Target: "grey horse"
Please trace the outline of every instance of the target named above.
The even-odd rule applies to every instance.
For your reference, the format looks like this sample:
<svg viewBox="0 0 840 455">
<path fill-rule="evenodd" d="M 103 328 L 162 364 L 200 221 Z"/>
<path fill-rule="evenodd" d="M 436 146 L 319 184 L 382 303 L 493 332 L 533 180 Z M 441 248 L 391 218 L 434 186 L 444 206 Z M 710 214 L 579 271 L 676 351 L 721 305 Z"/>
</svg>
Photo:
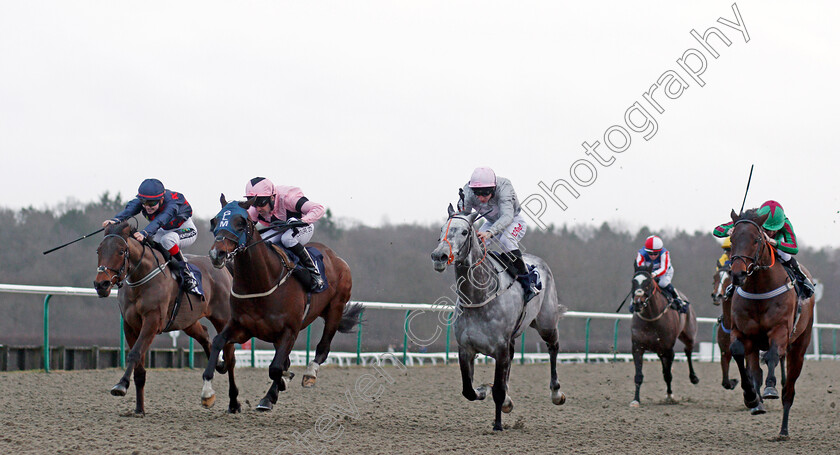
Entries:
<svg viewBox="0 0 840 455">
<path fill-rule="evenodd" d="M 542 279 L 542 292 L 524 305 L 522 287 L 505 271 L 501 261 L 494 259 L 479 240 L 473 225 L 478 214 L 456 213 L 450 204 L 448 221 L 442 226 L 439 244 L 431 255 L 436 271 L 443 272 L 449 264 L 454 264 L 458 297 L 453 318 L 454 335 L 457 341 L 464 397 L 471 401 L 484 399 L 490 386 L 495 404 L 494 430 L 502 431 L 501 412 L 510 413 L 514 405 L 507 393 L 507 386 L 516 338 L 529 326 L 534 327 L 547 345 L 550 356 L 551 377 L 549 386 L 553 404 L 560 405 L 565 402 L 565 394 L 560 391 L 556 368 L 556 359 L 559 347 L 558 321 L 566 309 L 559 304 L 552 272 L 543 260 L 530 254 L 523 255 L 526 263 L 535 265 Z M 473 388 L 474 361 L 478 352 L 496 359 L 495 377 L 492 385 L 485 384 L 476 389 Z"/>
</svg>

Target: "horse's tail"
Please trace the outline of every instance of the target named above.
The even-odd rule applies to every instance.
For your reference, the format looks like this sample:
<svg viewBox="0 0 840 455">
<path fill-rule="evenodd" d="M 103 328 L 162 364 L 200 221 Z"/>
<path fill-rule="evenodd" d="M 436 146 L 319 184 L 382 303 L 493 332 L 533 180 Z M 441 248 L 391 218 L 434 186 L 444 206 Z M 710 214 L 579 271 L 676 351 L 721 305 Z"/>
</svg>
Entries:
<svg viewBox="0 0 840 455">
<path fill-rule="evenodd" d="M 342 333 L 353 333 L 356 325 L 361 325 L 364 321 L 359 318 L 363 310 L 363 306 L 359 303 L 353 303 L 346 306 L 342 315 L 342 317 L 337 330 Z"/>
</svg>

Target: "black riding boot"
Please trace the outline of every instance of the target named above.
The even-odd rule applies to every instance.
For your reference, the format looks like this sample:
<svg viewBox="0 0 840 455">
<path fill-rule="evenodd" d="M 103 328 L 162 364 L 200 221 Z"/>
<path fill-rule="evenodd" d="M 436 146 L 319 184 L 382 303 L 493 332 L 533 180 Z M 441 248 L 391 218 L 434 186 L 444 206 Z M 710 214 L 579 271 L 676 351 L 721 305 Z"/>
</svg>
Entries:
<svg viewBox="0 0 840 455">
<path fill-rule="evenodd" d="M 302 244 L 299 243 L 289 248 L 300 260 L 305 269 L 310 273 L 311 279 L 311 286 L 310 290 L 316 290 L 323 286 L 324 281 L 313 260 L 306 249 Z"/>
<path fill-rule="evenodd" d="M 521 251 L 517 249 L 518 250 L 511 250 L 509 253 L 515 257 L 513 264 L 517 274 L 517 280 L 522 286 L 524 293 L 524 300 L 526 304 L 529 301 L 534 297 L 539 294 L 540 290 L 536 288 L 535 284 L 531 282 L 531 280 L 528 268 L 523 259 Z"/>
<path fill-rule="evenodd" d="M 664 292 L 665 291 L 670 295 L 672 299 L 672 303 L 671 307 L 681 313 L 687 313 L 687 305 L 679 297 L 672 283 L 669 283 L 668 285 L 662 288 Z"/>
<path fill-rule="evenodd" d="M 799 282 L 802 295 L 802 298 L 807 299 L 813 295 L 815 291 L 814 285 L 803 272 L 794 256 L 789 261 L 782 263 L 788 268 L 793 271 L 795 278 Z"/>
<path fill-rule="evenodd" d="M 198 283 L 187 265 L 187 261 L 180 250 L 179 252 L 171 257 L 177 261 L 178 261 L 178 267 L 181 273 L 181 276 L 183 280 L 182 287 L 183 290 L 193 293 L 197 295 L 201 295 L 198 290 Z"/>
</svg>

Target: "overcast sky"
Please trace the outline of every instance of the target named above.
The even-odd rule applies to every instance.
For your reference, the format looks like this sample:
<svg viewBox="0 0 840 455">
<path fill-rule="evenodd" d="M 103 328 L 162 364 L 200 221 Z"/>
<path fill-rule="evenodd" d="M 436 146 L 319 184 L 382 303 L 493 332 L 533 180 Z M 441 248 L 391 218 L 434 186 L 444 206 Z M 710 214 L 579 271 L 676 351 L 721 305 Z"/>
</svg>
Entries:
<svg viewBox="0 0 840 455">
<path fill-rule="evenodd" d="M 474 167 L 485 165 L 512 181 L 520 199 L 535 213 L 545 204 L 540 220 L 546 224 L 617 223 L 624 228 L 710 230 L 741 205 L 750 165 L 756 165 L 747 206 L 776 198 L 785 208 L 803 245 L 839 247 L 838 140 L 840 17 L 838 2 L 736 2 L 744 32 L 732 27 L 738 21 L 730 1 L 679 2 L 427 1 L 248 2 L 0 1 L 0 149 L 2 153 L 1 206 L 52 207 L 71 198 L 87 203 L 106 191 L 132 197 L 143 178 L 158 177 L 168 188 L 184 193 L 200 217 L 216 215 L 219 193 L 241 198 L 247 180 L 257 175 L 301 187 L 309 198 L 332 208 L 335 215 L 371 225 L 441 221 Z M 708 40 L 716 59 L 689 32 L 703 33 L 715 26 L 732 44 L 711 35 Z M 628 122 L 644 126 L 643 111 L 624 115 L 636 102 L 656 123 L 656 130 L 633 131 Z M 563 178 L 580 197 L 554 186 L 565 211 L 539 186 L 551 187 Z M 631 140 L 622 153 L 607 148 L 604 135 L 611 128 L 612 147 L 621 149 L 624 130 Z M 596 143 L 598 156 L 587 155 L 581 143 Z M 677 60 L 691 69 L 706 68 L 695 80 Z"/>
</svg>

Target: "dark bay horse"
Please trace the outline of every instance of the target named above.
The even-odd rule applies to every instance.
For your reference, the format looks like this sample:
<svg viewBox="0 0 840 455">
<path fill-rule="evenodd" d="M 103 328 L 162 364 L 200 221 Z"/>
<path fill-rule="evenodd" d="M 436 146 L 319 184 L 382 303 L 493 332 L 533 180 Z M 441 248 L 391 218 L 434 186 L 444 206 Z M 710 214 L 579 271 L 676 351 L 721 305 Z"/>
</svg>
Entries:
<svg viewBox="0 0 840 455">
<path fill-rule="evenodd" d="M 668 301 L 652 276 L 652 266 L 636 267 L 632 283 L 633 302 L 635 309 L 633 314 L 631 330 L 632 350 L 635 367 L 635 395 L 630 407 L 640 407 L 640 388 L 643 381 L 643 356 L 646 351 L 655 352 L 660 359 L 664 378 L 667 388 L 666 401 L 674 402 L 671 385 L 672 377 L 671 369 L 675 355 L 674 348 L 677 338 L 684 344 L 689 370 L 689 379 L 693 385 L 700 382 L 693 368 L 692 357 L 697 329 L 697 324 L 693 306 L 689 306 L 687 313 L 681 314 L 671 309 Z"/>
<path fill-rule="evenodd" d="M 731 343 L 730 334 L 732 327 L 732 323 L 730 310 L 731 304 L 731 299 L 725 297 L 726 289 L 731 283 L 730 265 L 727 265 L 718 269 L 715 273 L 713 282 L 714 290 L 711 295 L 713 304 L 721 307 L 722 313 L 717 330 L 716 338 L 721 354 L 722 385 L 725 389 L 730 390 L 734 389 L 738 383 L 738 379 L 729 379 L 729 368 L 732 355 L 729 348 Z"/>
<path fill-rule="evenodd" d="M 130 351 L 128 355 L 125 374 L 111 390 L 111 395 L 124 396 L 130 383 L 130 375 L 133 370 L 136 392 L 136 414 L 144 414 L 145 356 L 155 335 L 168 331 L 182 330 L 198 342 L 210 358 L 210 341 L 207 329 L 198 321 L 205 316 L 219 332 L 230 318 L 229 295 L 231 284 L 231 277 L 227 270 L 219 270 L 212 267 L 208 258 L 188 256 L 191 263 L 200 268 L 205 299 L 192 295 L 183 297 L 175 318 L 169 324 L 174 304 L 180 288 L 161 253 L 133 238 L 134 229 L 127 222 L 108 226 L 103 239 L 97 248 L 98 266 L 94 287 L 100 297 L 107 297 L 114 285 L 123 286 L 118 297 L 125 335 Z M 219 363 L 219 372 L 228 372 L 231 384 L 233 380 L 234 351 L 232 346 L 224 350 L 224 363 Z"/>
<path fill-rule="evenodd" d="M 515 353 L 514 344 L 517 337 L 530 326 L 534 328 L 547 345 L 550 358 L 550 380 L 549 387 L 552 403 L 562 405 L 566 400 L 557 378 L 556 359 L 559 348 L 558 321 L 566 309 L 558 301 L 556 286 L 551 270 L 541 258 L 529 254 L 523 255 L 526 263 L 535 265 L 542 279 L 542 292 L 525 304 L 521 286 L 505 271 L 498 272 L 484 246 L 479 240 L 473 226 L 477 213 L 468 215 L 455 213 L 450 204 L 449 218 L 442 228 L 439 244 L 431 255 L 436 272 L 443 272 L 448 265 L 454 264 L 458 297 L 455 309 L 453 329 L 459 348 L 459 359 L 464 397 L 471 401 L 485 399 L 488 387 L 492 387 L 492 395 L 496 406 L 493 430 L 502 431 L 501 412 L 510 413 L 514 405 L 507 393 L 511 362 Z M 496 359 L 494 383 L 482 385 L 477 389 L 473 388 L 474 360 L 478 352 Z"/>
<path fill-rule="evenodd" d="M 247 213 L 254 200 L 228 203 L 223 194 L 220 200 L 222 209 L 210 223 L 216 238 L 209 254 L 214 266 L 220 268 L 232 261 L 233 281 L 230 302 L 232 314 L 229 322 L 213 340 L 210 356 L 233 343 L 243 343 L 252 337 L 274 343 L 275 355 L 269 367 L 269 376 L 273 382 L 267 393 L 257 406 L 259 411 L 270 411 L 276 403 L 280 391 L 286 390 L 287 381 L 283 374 L 290 366 L 289 354 L 300 330 L 306 327 L 319 317 L 325 320 L 323 335 L 317 346 L 314 360 L 309 364 L 303 378 L 303 387 L 310 387 L 314 385 L 319 367 L 327 358 L 335 332 L 350 333 L 357 324 L 362 307 L 358 305 L 346 305 L 351 296 L 352 280 L 349 265 L 329 248 L 319 243 L 308 243 L 322 252 L 325 266 L 325 277 L 330 286 L 325 291 L 315 294 L 307 294 L 297 279 L 291 278 L 293 267 L 289 258 L 282 252 L 273 251 L 261 237 Z M 215 393 L 212 388 L 213 366 L 212 360 L 203 374 L 202 406 L 211 407 L 215 401 Z M 242 410 L 238 400 L 238 390 L 231 382 L 229 412 L 234 413 Z"/>
<path fill-rule="evenodd" d="M 797 312 L 798 300 L 795 289 L 781 263 L 777 261 L 773 241 L 767 236 L 762 227 L 768 215 L 758 216 L 755 210 L 750 210 L 739 216 L 733 210 L 730 215 L 734 223 L 731 233 L 732 248 L 731 263 L 733 284 L 738 287 L 732 299 L 731 313 L 733 322 L 731 351 L 741 373 L 741 386 L 744 392 L 744 402 L 753 415 L 763 414 L 765 410 L 758 390 L 762 380 L 759 358 L 759 350 L 768 351 L 765 357 L 768 368 L 768 384 L 775 385 L 774 371 L 781 359 L 786 359 L 786 376 L 782 391 L 783 416 L 779 439 L 788 439 L 789 412 L 795 397 L 795 384 L 801 372 L 806 351 L 811 339 L 815 300 L 813 296 L 801 302 L 801 313 Z M 802 266 L 804 272 L 810 277 L 810 273 Z"/>
</svg>

